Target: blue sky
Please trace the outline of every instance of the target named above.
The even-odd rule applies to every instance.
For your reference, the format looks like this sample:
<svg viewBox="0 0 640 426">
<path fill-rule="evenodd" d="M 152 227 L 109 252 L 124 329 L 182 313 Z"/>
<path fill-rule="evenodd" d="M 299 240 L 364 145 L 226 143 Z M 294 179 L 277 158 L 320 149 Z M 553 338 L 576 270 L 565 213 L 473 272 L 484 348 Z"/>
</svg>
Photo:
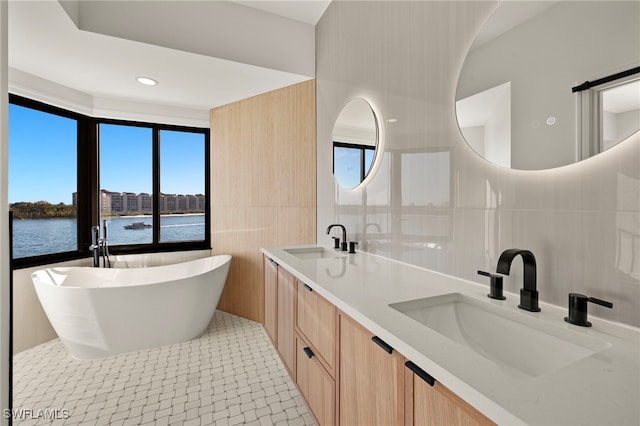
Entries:
<svg viewBox="0 0 640 426">
<path fill-rule="evenodd" d="M 346 148 L 342 147 L 334 147 L 334 174 L 336 179 L 341 186 L 348 189 L 354 188 L 361 183 L 360 176 L 360 156 L 361 154 L 359 149 Z M 373 161 L 374 154 L 374 150 L 367 150 L 365 152 L 365 167 L 368 171 Z M 368 173 L 364 173 L 366 178 Z"/>
<path fill-rule="evenodd" d="M 74 120 L 10 104 L 9 111 L 9 202 L 45 200 L 55 204 L 61 202 L 70 204 L 77 186 L 76 125 Z M 152 131 L 147 128 L 101 124 L 100 129 L 101 188 L 117 192 L 152 192 L 152 165 L 151 161 Z M 169 131 L 161 131 L 160 137 L 161 155 L 161 191 L 168 193 L 195 194 L 204 192 L 204 135 Z"/>
</svg>

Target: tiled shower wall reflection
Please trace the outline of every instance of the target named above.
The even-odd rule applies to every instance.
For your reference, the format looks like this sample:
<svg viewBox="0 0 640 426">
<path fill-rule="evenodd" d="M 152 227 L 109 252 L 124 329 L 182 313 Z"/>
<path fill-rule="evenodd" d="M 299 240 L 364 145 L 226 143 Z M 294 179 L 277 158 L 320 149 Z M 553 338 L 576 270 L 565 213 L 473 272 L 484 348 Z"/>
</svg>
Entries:
<svg viewBox="0 0 640 426">
<path fill-rule="evenodd" d="M 515 171 L 494 166 L 475 154 L 464 141 L 456 123 L 454 100 L 458 76 L 467 51 L 479 29 L 497 6 L 497 2 L 411 2 L 381 1 L 365 2 L 333 1 L 316 28 L 317 78 L 318 244 L 332 244 L 325 232 L 327 224 L 339 222 L 347 227 L 349 239 L 359 241 L 362 250 L 485 284 L 484 278 L 477 276 L 478 269 L 495 271 L 498 256 L 506 248 L 532 249 L 538 261 L 538 284 L 541 300 L 566 307 L 568 292 L 578 292 L 614 302 L 613 310 L 592 308 L 590 314 L 640 327 L 640 134 L 599 156 L 577 164 L 545 171 Z M 383 134 L 382 161 L 376 175 L 363 190 L 345 191 L 335 183 L 332 173 L 331 131 L 337 115 L 348 99 L 359 96 L 366 98 L 379 115 Z M 518 258 L 505 282 L 506 291 L 517 293 L 522 284 L 522 263 Z"/>
</svg>

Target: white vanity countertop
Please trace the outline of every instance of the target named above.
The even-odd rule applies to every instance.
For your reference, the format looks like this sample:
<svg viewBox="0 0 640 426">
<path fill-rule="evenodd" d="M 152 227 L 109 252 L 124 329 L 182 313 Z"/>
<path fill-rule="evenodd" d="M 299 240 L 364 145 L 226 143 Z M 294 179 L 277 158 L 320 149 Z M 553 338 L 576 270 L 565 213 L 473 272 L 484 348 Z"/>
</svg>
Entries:
<svg viewBox="0 0 640 426">
<path fill-rule="evenodd" d="M 487 299 L 487 286 L 362 252 L 339 258 L 301 259 L 286 252 L 284 248 L 316 246 L 265 247 L 261 251 L 346 313 L 498 424 L 607 425 L 640 425 L 640 330 L 589 316 L 593 327 L 579 327 L 566 323 L 567 308 L 541 303 L 541 312 L 533 313 L 518 309 L 519 295 L 505 292 L 506 301 Z M 546 327 L 556 327 L 606 342 L 608 347 L 569 365 L 535 377 L 495 363 L 388 306 L 392 303 L 436 296 L 455 292 L 462 293 L 546 323 Z"/>
</svg>

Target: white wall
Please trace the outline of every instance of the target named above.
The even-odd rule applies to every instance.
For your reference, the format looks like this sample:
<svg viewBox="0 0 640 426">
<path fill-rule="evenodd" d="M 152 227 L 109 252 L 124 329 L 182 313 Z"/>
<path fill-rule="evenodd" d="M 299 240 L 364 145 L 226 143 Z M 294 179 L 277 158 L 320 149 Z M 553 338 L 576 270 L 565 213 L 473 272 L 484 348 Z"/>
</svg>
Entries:
<svg viewBox="0 0 640 426">
<path fill-rule="evenodd" d="M 411 2 L 373 1 L 369 2 L 332 2 L 316 28 L 318 244 L 332 244 L 324 231 L 329 223 L 344 223 L 350 240 L 360 241 L 359 247 L 399 260 L 488 285 L 484 277 L 477 276 L 477 269 L 494 271 L 501 251 L 510 248 L 531 249 L 538 259 L 538 285 L 541 300 L 566 307 L 568 292 L 578 292 L 613 302 L 613 310 L 592 306 L 589 314 L 640 326 L 640 275 L 630 259 L 637 259 L 640 235 L 640 135 L 581 163 L 545 171 L 523 171 L 500 168 L 481 158 L 469 148 L 458 129 L 455 114 L 457 79 L 467 52 L 480 28 L 499 2 Z M 331 172 L 331 128 L 342 106 L 350 98 L 359 96 L 369 100 L 380 114 L 384 132 L 384 161 L 366 188 L 347 192 L 336 185 Z M 403 203 L 403 155 L 412 157 L 410 185 L 421 189 L 420 200 L 447 198 L 447 203 L 436 206 L 408 206 Z M 507 291 L 515 293 L 522 287 L 522 263 L 518 258 L 504 284 Z M 450 174 L 436 174 L 429 168 L 436 152 Z M 397 123 L 386 123 L 388 118 L 397 118 Z M 517 305 L 517 295 L 507 299 Z"/>
</svg>

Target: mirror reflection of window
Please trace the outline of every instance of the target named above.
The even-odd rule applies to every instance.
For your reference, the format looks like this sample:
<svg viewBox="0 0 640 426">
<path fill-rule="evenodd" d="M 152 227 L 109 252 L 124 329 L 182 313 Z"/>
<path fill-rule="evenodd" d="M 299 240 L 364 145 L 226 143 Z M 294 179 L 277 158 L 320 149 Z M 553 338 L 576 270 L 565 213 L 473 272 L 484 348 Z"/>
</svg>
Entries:
<svg viewBox="0 0 640 426">
<path fill-rule="evenodd" d="M 340 113 L 335 123 L 333 131 L 333 173 L 339 185 L 346 189 L 354 188 L 364 181 L 371 170 L 378 141 L 378 127 L 375 115 L 369 103 L 361 98 L 354 98 L 347 103 Z"/>
<path fill-rule="evenodd" d="M 401 184 L 402 206 L 415 206 L 435 208 L 448 208 L 450 204 L 450 151 L 435 151 L 433 152 L 410 152 L 402 153 L 401 160 Z"/>
<path fill-rule="evenodd" d="M 340 185 L 346 188 L 354 188 L 363 181 L 370 170 L 375 153 L 373 147 L 361 146 L 345 144 L 334 142 L 334 174 Z"/>
<path fill-rule="evenodd" d="M 438 249 L 441 241 L 447 238 L 450 234 L 451 219 L 449 209 L 451 205 L 451 155 L 449 150 L 439 151 L 435 150 L 426 152 L 402 152 L 400 160 L 400 180 L 402 215 L 400 226 L 401 233 L 414 241 L 414 248 L 423 248 Z"/>
<path fill-rule="evenodd" d="M 635 80 L 602 89 L 599 94 L 600 98 L 601 112 L 601 150 L 609 149 L 624 140 L 632 134 L 637 131 L 640 123 L 640 79 Z"/>
</svg>

